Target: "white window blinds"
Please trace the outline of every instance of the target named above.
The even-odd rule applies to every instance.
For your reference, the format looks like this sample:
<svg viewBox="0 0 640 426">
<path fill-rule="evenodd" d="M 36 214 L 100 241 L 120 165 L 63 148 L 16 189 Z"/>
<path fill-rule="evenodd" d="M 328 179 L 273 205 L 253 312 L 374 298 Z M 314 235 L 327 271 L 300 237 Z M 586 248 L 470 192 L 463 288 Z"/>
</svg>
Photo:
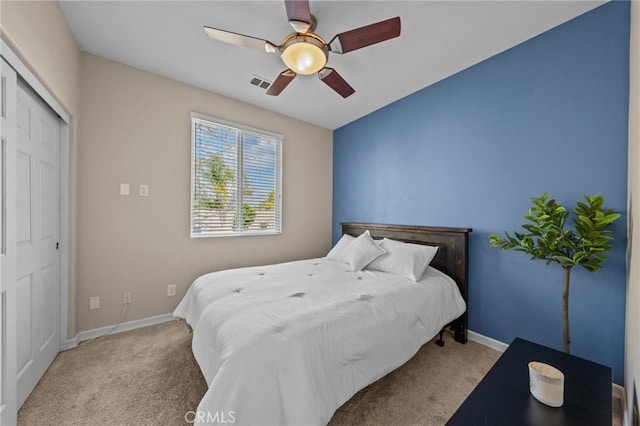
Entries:
<svg viewBox="0 0 640 426">
<path fill-rule="evenodd" d="M 282 136 L 192 113 L 192 173 L 191 196 L 191 237 L 242 235 L 277 234 L 281 233 L 281 164 Z"/>
</svg>

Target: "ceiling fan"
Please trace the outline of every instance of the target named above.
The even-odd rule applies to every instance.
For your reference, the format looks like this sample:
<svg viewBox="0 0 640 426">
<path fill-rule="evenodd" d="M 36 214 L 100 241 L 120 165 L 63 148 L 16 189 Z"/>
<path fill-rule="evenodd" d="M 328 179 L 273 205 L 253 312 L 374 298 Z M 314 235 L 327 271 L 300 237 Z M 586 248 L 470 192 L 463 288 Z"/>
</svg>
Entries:
<svg viewBox="0 0 640 426">
<path fill-rule="evenodd" d="M 260 50 L 269 53 L 279 53 L 287 69 L 279 74 L 266 93 L 273 96 L 279 95 L 298 74 L 306 75 L 317 73 L 320 80 L 330 87 L 344 98 L 352 95 L 355 91 L 334 69 L 326 66 L 329 52 L 343 54 L 396 37 L 400 36 L 400 17 L 395 17 L 338 34 L 329 43 L 313 32 L 317 22 L 311 13 L 308 0 L 285 0 L 285 6 L 289 22 L 295 31 L 284 38 L 279 46 L 265 40 L 228 31 L 205 26 L 204 30 L 209 38 L 228 43 Z"/>
</svg>

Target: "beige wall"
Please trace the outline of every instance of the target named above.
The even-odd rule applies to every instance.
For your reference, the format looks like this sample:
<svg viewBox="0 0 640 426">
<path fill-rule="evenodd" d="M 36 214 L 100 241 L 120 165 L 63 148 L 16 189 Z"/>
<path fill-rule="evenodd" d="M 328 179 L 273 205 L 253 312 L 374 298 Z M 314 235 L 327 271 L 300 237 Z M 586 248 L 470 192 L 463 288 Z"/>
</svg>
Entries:
<svg viewBox="0 0 640 426">
<path fill-rule="evenodd" d="M 633 388 L 635 384 L 638 393 L 640 390 L 640 1 L 634 0 L 631 6 L 630 84 L 629 137 L 628 170 L 629 176 L 628 182 L 629 194 L 629 243 L 627 307 L 625 368 L 625 386 L 627 394 L 627 401 L 629 421 L 631 421 Z"/>
<path fill-rule="evenodd" d="M 332 197 L 332 132 L 328 130 L 102 58 L 82 53 L 82 109 L 79 186 L 79 247 L 78 330 L 85 330 L 116 323 L 121 307 L 121 292 L 132 291 L 134 299 L 124 321 L 171 313 L 195 277 L 206 272 L 248 265 L 257 265 L 326 255 L 331 243 Z M 276 236 L 189 239 L 190 178 L 190 115 L 191 111 L 283 134 L 283 233 Z M 102 307 L 98 310 L 88 310 L 89 296 L 101 296 Z M 131 196 L 119 196 L 119 183 L 130 183 Z M 149 197 L 137 196 L 139 184 L 149 185 Z M 166 297 L 168 284 L 177 284 L 177 297 Z"/>
<path fill-rule="evenodd" d="M 331 234 L 332 132 L 292 119 L 89 55 L 81 55 L 57 2 L 2 1 L 0 8 L 2 37 L 71 116 L 70 167 L 70 203 L 69 338 L 81 331 L 114 323 L 118 317 L 122 291 L 133 291 L 133 301 L 124 321 L 171 312 L 194 277 L 208 271 L 251 264 L 259 264 L 322 255 L 329 249 Z M 189 111 L 194 111 L 284 134 L 283 231 L 282 236 L 189 240 L 189 198 Z M 150 185 L 150 196 L 144 199 L 137 196 L 119 197 L 119 182 L 129 182 L 133 188 L 142 183 Z M 88 296 L 101 296 L 102 306 L 100 310 L 88 311 Z M 178 296 L 166 298 L 167 284 L 178 284 Z M 79 121 L 80 111 L 87 111 Z"/>
<path fill-rule="evenodd" d="M 69 302 L 68 333 L 69 337 L 74 336 L 77 330 L 75 321 L 76 267 L 75 259 L 76 217 L 75 181 L 76 183 L 78 137 L 80 77 L 80 52 L 78 47 L 57 2 L 53 1 L 1 1 L 0 8 L 1 35 L 3 39 L 39 79 L 71 117 L 70 130 L 69 163 L 70 185 L 69 190 L 70 198 L 69 213 L 70 217 L 69 232 Z"/>
</svg>

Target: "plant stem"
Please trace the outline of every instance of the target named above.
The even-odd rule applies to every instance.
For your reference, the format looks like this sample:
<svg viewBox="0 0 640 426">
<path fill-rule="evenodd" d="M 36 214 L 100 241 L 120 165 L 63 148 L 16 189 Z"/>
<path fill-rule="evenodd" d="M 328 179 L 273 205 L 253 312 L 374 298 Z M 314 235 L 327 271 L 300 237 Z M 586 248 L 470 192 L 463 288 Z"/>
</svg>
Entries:
<svg viewBox="0 0 640 426">
<path fill-rule="evenodd" d="M 570 275 L 571 267 L 564 266 L 564 281 L 562 297 L 563 307 L 563 349 L 565 353 L 570 353 L 570 345 L 569 322 L 569 291 Z"/>
</svg>

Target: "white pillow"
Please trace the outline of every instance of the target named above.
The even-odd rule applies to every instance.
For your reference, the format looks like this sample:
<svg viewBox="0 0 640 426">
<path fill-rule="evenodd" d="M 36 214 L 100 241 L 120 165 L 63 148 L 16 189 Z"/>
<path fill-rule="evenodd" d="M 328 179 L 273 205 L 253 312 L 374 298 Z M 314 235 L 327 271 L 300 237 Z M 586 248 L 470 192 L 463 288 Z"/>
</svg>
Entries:
<svg viewBox="0 0 640 426">
<path fill-rule="evenodd" d="M 347 263 L 344 257 L 344 252 L 347 247 L 356 239 L 349 234 L 344 234 L 341 238 L 326 256 L 329 259 L 336 260 L 342 262 Z"/>
<path fill-rule="evenodd" d="M 385 253 L 385 249 L 384 249 L 373 241 L 368 230 L 367 230 L 355 239 L 345 250 L 344 255 L 346 262 L 350 264 L 352 271 L 359 271 L 372 261 Z"/>
<path fill-rule="evenodd" d="M 367 266 L 367 269 L 377 270 L 403 276 L 411 280 L 416 281 L 420 280 L 426 269 L 437 253 L 438 247 L 417 244 L 405 243 L 385 238 L 380 246 L 386 251 L 386 254 L 379 256 Z"/>
</svg>

